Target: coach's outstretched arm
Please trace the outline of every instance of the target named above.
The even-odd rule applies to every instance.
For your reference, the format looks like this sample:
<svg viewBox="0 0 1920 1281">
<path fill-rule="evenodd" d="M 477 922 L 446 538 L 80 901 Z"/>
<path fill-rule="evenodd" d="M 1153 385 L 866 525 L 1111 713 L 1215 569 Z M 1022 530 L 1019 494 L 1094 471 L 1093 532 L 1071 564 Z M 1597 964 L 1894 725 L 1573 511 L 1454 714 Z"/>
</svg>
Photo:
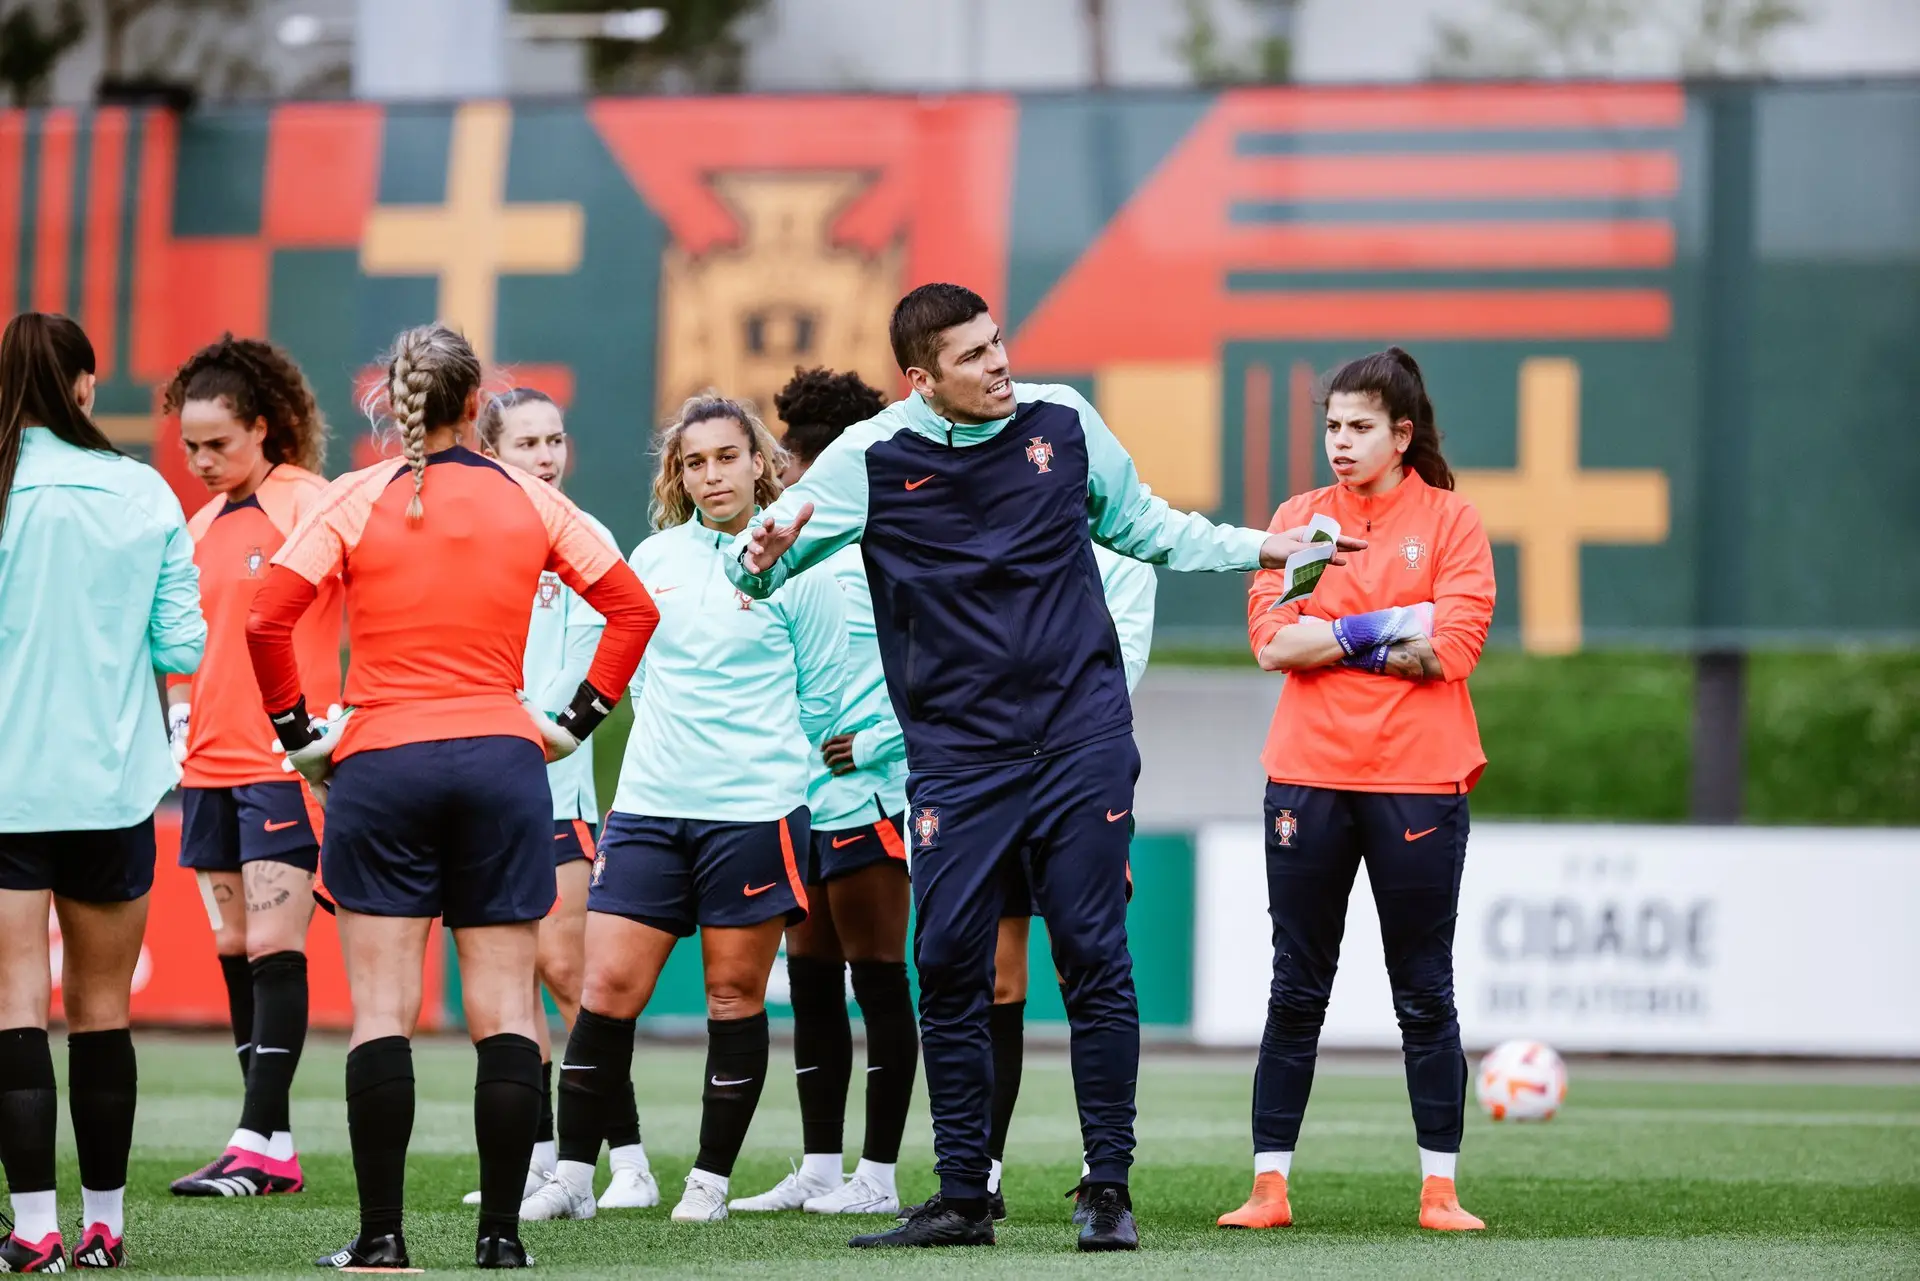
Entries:
<svg viewBox="0 0 1920 1281">
<path fill-rule="evenodd" d="M 1306 529 L 1271 532 L 1217 524 L 1198 514 L 1173 509 L 1141 482 L 1133 460 L 1090 403 L 1070 386 L 1055 385 L 1036 389 L 1039 398 L 1070 406 L 1079 413 L 1087 443 L 1089 462 L 1089 512 L 1094 540 L 1121 554 L 1179 571 L 1246 571 L 1283 566 L 1288 556 L 1306 545 Z M 1337 547 L 1344 551 L 1363 549 L 1366 541 L 1342 536 Z M 1345 563 L 1337 554 L 1332 563 Z"/>
<path fill-rule="evenodd" d="M 823 450 L 802 480 L 788 490 L 736 537 L 724 567 L 731 582 L 750 598 L 765 599 L 791 576 L 817 565 L 836 551 L 858 540 L 867 521 L 868 489 L 863 453 L 873 438 L 854 427 Z"/>
</svg>

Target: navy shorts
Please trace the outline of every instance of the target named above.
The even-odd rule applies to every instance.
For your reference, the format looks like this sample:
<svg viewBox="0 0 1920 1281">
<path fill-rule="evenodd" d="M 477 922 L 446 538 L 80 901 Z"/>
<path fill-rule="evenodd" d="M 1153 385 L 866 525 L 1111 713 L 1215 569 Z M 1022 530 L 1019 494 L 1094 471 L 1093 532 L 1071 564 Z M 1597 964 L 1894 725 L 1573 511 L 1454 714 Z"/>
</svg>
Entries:
<svg viewBox="0 0 1920 1281">
<path fill-rule="evenodd" d="M 553 841 L 554 863 L 557 867 L 573 861 L 594 860 L 596 852 L 595 828 L 583 819 L 560 819 L 553 822 Z"/>
<path fill-rule="evenodd" d="M 368 915 L 391 917 L 441 917 L 450 929 L 534 921 L 546 916 L 556 898 L 553 807 L 542 750 L 530 740 L 512 736 L 488 736 L 414 743 L 356 753 L 339 762 L 331 782 L 321 856 L 326 891 L 341 908 Z"/>
<path fill-rule="evenodd" d="M 54 896 L 83 902 L 108 904 L 134 901 L 151 891 L 157 857 L 154 819 L 150 817 L 126 828 L 25 833 L 0 833 L 0 889 L 23 891 L 51 890 Z"/>
<path fill-rule="evenodd" d="M 697 927 L 750 927 L 779 917 L 794 925 L 806 917 L 807 899 L 796 857 L 809 846 L 809 812 L 803 805 L 781 820 L 740 823 L 649 817 L 613 811 L 602 828 L 588 900 L 588 911 L 623 916 L 680 937 L 692 936 Z"/>
<path fill-rule="evenodd" d="M 907 856 L 903 838 L 904 818 L 904 814 L 879 818 L 863 826 L 826 831 L 812 830 L 810 840 L 811 849 L 805 880 L 808 885 L 817 885 L 852 874 L 873 865 L 893 862 L 905 873 Z"/>
<path fill-rule="evenodd" d="M 307 807 L 304 790 L 298 781 L 288 780 L 220 788 L 182 787 L 183 814 L 179 866 L 201 871 L 237 871 L 245 863 L 267 859 L 313 872 L 318 864 L 320 840 Z"/>
</svg>

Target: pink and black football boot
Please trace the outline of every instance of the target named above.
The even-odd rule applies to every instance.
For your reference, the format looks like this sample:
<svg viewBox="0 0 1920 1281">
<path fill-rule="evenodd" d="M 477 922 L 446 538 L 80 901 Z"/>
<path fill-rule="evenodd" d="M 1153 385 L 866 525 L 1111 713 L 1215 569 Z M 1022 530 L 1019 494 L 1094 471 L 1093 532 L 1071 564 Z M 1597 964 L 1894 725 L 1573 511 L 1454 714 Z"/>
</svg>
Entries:
<svg viewBox="0 0 1920 1281">
<path fill-rule="evenodd" d="M 101 1222 L 86 1226 L 81 1235 L 81 1240 L 72 1257 L 75 1269 L 94 1269 L 121 1268 L 126 1266 L 126 1252 L 123 1237 L 114 1235 Z"/>
<path fill-rule="evenodd" d="M 235 1147 L 230 1147 L 211 1163 L 197 1171 L 174 1181 L 170 1186 L 174 1195 L 196 1197 L 226 1197 L 259 1196 L 295 1193 L 302 1190 L 304 1182 L 297 1155 L 287 1160 L 277 1160 L 258 1153 Z"/>
</svg>

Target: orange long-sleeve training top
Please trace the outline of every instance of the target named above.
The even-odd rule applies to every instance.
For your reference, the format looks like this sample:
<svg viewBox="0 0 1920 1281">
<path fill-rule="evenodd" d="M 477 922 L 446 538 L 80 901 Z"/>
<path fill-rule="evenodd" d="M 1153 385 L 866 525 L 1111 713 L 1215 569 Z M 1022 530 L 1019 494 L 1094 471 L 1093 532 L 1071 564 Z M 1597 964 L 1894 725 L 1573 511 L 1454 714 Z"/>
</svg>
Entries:
<svg viewBox="0 0 1920 1281">
<path fill-rule="evenodd" d="M 1367 550 L 1346 554 L 1347 565 L 1329 566 L 1310 597 L 1271 609 L 1283 593 L 1284 571 L 1258 571 L 1249 592 L 1249 638 L 1257 655 L 1280 629 L 1305 617 L 1328 619 L 1431 600 L 1435 605 L 1432 645 L 1444 679 L 1416 681 L 1335 665 L 1288 673 L 1261 758 L 1268 775 L 1275 782 L 1365 792 L 1446 793 L 1471 789 L 1486 763 L 1466 682 L 1482 652 L 1494 608 L 1495 582 L 1490 544 L 1475 507 L 1457 493 L 1432 487 L 1409 469 L 1400 485 L 1381 497 L 1360 497 L 1339 484 L 1295 496 L 1279 508 L 1269 528 L 1276 531 L 1303 525 L 1316 513 L 1338 520 L 1343 533 L 1369 540 Z"/>
</svg>

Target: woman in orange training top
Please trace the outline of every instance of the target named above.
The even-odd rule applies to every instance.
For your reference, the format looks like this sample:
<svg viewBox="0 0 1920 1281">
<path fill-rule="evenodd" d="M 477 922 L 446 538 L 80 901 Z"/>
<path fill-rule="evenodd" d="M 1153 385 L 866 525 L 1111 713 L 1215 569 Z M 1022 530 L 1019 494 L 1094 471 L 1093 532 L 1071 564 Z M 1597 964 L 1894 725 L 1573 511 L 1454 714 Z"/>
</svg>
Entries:
<svg viewBox="0 0 1920 1281">
<path fill-rule="evenodd" d="M 1313 1079 L 1317 1042 L 1334 976 L 1355 873 L 1364 859 L 1377 907 L 1398 1019 L 1423 1177 L 1419 1222 L 1428 1229 L 1459 1230 L 1485 1226 L 1460 1207 L 1453 1181 L 1463 1122 L 1466 1077 L 1453 996 L 1452 939 L 1469 824 L 1466 795 L 1486 765 L 1466 684 L 1486 639 L 1496 595 L 1490 546 L 1475 508 L 1455 493 L 1419 368 L 1406 352 L 1393 348 L 1343 365 L 1329 383 L 1325 446 L 1337 483 L 1283 503 L 1271 526 L 1278 531 L 1327 514 L 1369 547 L 1326 571 L 1311 596 L 1282 605 L 1283 571 L 1257 573 L 1249 598 L 1249 635 L 1262 669 L 1289 673 L 1266 743 L 1266 856 L 1274 957 L 1269 1011 L 1254 1083 L 1255 1185 L 1248 1203 L 1218 1220 L 1225 1227 L 1265 1228 L 1291 1223 L 1286 1180 Z"/>
<path fill-rule="evenodd" d="M 265 707 L 293 761 L 328 805 L 321 869 L 335 903 L 355 1014 L 345 1089 L 360 1207 L 360 1234 L 322 1267 L 408 1267 L 401 1227 L 406 1154 L 415 1107 L 410 1040 L 422 1002 L 421 967 L 433 918 L 442 917 L 458 949 L 466 1024 L 479 1052 L 474 1111 L 482 1194 L 476 1261 L 482 1267 L 525 1267 L 517 1216 L 539 1111 L 540 1069 L 534 992 L 537 925 L 555 902 L 551 801 L 545 765 L 571 751 L 604 718 L 633 674 L 659 615 L 636 577 L 556 489 L 463 447 L 479 408 L 482 366 L 463 337 L 439 325 L 402 333 L 391 358 L 386 386 L 406 457 L 340 477 L 279 553 L 249 617 L 248 640 Z M 530 712 L 519 700 L 529 601 L 544 570 L 552 570 L 608 621 L 586 679 L 556 722 Z M 346 581 L 351 658 L 346 717 L 311 730 L 294 660 L 294 628 L 322 583 L 338 572 Z"/>
<path fill-rule="evenodd" d="M 298 1192 L 304 1184 L 290 1129 L 289 1092 L 308 1029 L 308 988 L 305 946 L 320 839 L 299 779 L 285 772 L 246 652 L 246 620 L 250 606 L 283 542 L 323 493 L 327 426 L 303 373 L 286 352 L 270 342 L 224 336 L 187 359 L 164 391 L 165 411 L 178 415 L 189 467 L 215 496 L 189 520 L 209 636 L 206 655 L 194 676 L 168 678 L 169 734 L 183 771 L 181 865 L 195 870 L 209 905 L 245 1090 L 238 1130 L 215 1161 L 171 1184 L 176 1196 L 224 1197 Z M 301 687 L 311 706 L 324 709 L 340 700 L 341 581 L 329 578 L 294 634 Z"/>
</svg>

